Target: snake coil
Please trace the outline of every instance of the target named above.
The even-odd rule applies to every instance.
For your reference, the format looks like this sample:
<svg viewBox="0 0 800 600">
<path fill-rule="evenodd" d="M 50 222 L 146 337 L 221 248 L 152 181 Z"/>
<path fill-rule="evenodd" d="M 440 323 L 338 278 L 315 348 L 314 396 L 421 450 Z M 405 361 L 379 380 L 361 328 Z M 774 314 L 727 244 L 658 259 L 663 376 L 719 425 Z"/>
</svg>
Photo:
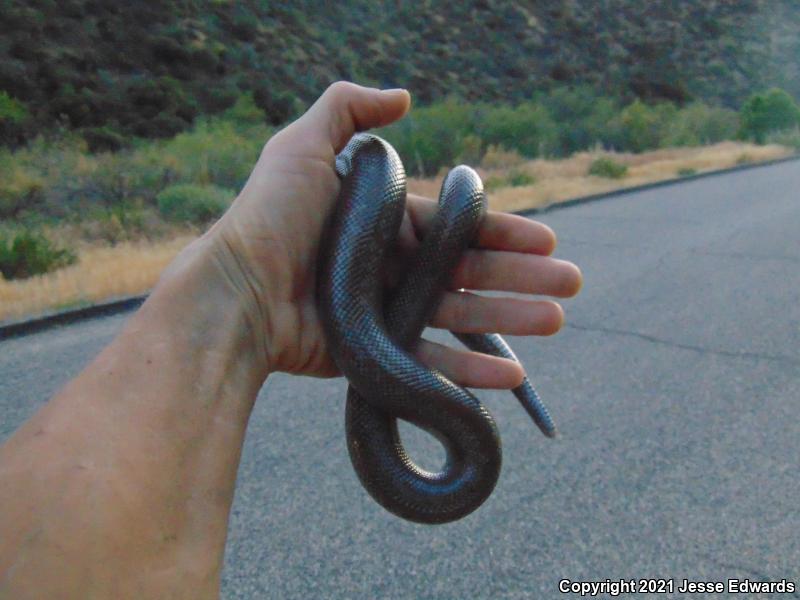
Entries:
<svg viewBox="0 0 800 600">
<path fill-rule="evenodd" d="M 475 237 L 486 209 L 482 182 L 475 171 L 463 165 L 452 169 L 444 179 L 435 220 L 402 280 L 390 297 L 384 298 L 383 274 L 386 257 L 394 243 L 405 211 L 405 172 L 397 153 L 387 142 L 374 135 L 357 134 L 336 158 L 336 169 L 341 181 L 341 191 L 320 250 L 321 267 L 318 283 L 319 307 L 328 347 L 337 365 L 349 381 L 346 409 L 346 432 L 350 459 L 363 486 L 377 502 L 399 517 L 422 523 L 446 523 L 467 515 L 483 503 L 494 489 L 501 467 L 501 441 L 494 420 L 473 394 L 420 363 L 412 354 L 422 332 L 433 315 L 459 258 Z M 433 434 L 445 447 L 447 458 L 441 472 L 427 472 L 413 463 L 403 448 L 397 428 L 398 417 Z M 546 436 L 555 436 L 555 426 L 527 378 L 513 392 Z M 514 354 L 499 335 L 455 334 L 470 349 L 516 360 Z"/>
</svg>

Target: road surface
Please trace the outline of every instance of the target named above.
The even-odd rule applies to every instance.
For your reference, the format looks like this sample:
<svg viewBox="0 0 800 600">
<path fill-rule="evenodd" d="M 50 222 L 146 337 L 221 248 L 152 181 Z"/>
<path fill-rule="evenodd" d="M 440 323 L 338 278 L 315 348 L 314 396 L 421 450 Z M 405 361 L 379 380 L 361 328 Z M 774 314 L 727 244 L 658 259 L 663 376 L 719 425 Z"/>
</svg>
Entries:
<svg viewBox="0 0 800 600">
<path fill-rule="evenodd" d="M 563 436 L 554 442 L 543 438 L 508 393 L 480 394 L 497 420 L 504 444 L 504 469 L 495 493 L 479 511 L 454 525 L 428 527 L 406 523 L 386 513 L 360 487 L 350 465 L 343 430 L 344 383 L 273 375 L 263 388 L 249 428 L 232 515 L 223 586 L 224 598 L 559 598 L 558 582 L 634 578 L 789 580 L 800 586 L 800 191 L 800 162 L 792 162 L 625 195 L 555 211 L 539 217 L 559 234 L 558 256 L 575 261 L 585 273 L 584 292 L 565 306 L 568 324 L 558 337 L 510 339 L 556 419 Z M 0 437 L 4 438 L 107 343 L 128 315 L 94 319 L 0 343 Z M 431 467 L 443 453 L 426 436 L 405 428 L 414 455 Z"/>
</svg>

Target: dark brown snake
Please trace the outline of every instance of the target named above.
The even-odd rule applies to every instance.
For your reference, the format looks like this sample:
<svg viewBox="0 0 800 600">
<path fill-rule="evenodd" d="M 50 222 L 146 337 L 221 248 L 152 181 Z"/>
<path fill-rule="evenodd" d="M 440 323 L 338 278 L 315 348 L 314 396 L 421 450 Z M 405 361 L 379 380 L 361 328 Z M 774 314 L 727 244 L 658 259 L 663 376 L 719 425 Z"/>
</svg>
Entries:
<svg viewBox="0 0 800 600">
<path fill-rule="evenodd" d="M 462 254 L 475 237 L 486 210 L 482 182 L 475 171 L 463 165 L 452 169 L 444 179 L 435 220 L 397 288 L 384 298 L 385 262 L 394 245 L 405 210 L 406 190 L 404 169 L 398 155 L 387 142 L 371 134 L 357 134 L 337 157 L 336 168 L 341 180 L 341 191 L 320 250 L 321 266 L 318 283 L 318 302 L 328 346 L 336 364 L 349 381 L 346 410 L 346 430 L 349 453 L 357 475 L 368 493 L 390 512 L 409 520 L 424 523 L 445 523 L 464 517 L 482 504 L 495 488 L 501 466 L 500 438 L 493 418 L 473 394 L 449 380 L 442 374 L 421 364 L 412 354 L 425 326 L 430 320 Z M 445 447 L 447 458 L 441 472 L 427 472 L 413 463 L 403 448 L 396 425 L 399 417 L 434 435 Z M 556 427 L 527 378 L 513 392 L 545 435 L 553 438 Z M 466 345 L 476 351 L 518 360 L 500 335 L 455 334 Z"/>
</svg>

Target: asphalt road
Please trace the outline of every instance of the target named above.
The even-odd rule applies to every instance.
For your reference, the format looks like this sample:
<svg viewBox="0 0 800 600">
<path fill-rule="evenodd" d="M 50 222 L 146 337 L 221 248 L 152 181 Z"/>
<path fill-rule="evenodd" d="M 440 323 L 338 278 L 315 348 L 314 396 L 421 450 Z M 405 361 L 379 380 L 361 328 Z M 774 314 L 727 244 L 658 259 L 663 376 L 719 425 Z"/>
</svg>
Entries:
<svg viewBox="0 0 800 600">
<path fill-rule="evenodd" d="M 558 423 L 563 437 L 553 442 L 541 436 L 509 394 L 481 393 L 498 422 L 504 444 L 504 469 L 494 494 L 478 512 L 453 525 L 430 527 L 406 523 L 384 512 L 359 486 L 348 459 L 343 432 L 344 383 L 274 375 L 267 381 L 252 417 L 237 488 L 224 575 L 224 598 L 559 598 L 558 580 L 597 580 L 648 577 L 723 581 L 729 578 L 800 581 L 800 162 L 792 162 L 630 194 L 555 211 L 540 218 L 558 231 L 558 256 L 575 261 L 584 271 L 585 287 L 579 298 L 565 303 L 568 325 L 558 337 L 510 339 Z M 121 327 L 126 315 L 88 321 L 0 343 L 0 440 L 6 436 L 68 378 L 74 375 Z M 424 435 L 406 431 L 421 462 L 433 467 L 441 452 Z"/>
</svg>

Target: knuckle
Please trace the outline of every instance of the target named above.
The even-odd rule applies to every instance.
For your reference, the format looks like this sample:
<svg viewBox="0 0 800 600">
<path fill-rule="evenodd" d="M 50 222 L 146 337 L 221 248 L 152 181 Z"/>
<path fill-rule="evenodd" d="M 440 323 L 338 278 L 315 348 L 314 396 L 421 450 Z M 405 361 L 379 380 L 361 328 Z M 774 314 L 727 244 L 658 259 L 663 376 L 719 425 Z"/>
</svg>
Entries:
<svg viewBox="0 0 800 600">
<path fill-rule="evenodd" d="M 437 357 L 440 351 L 437 346 L 423 339 L 419 344 L 415 353 L 418 359 L 423 363 L 429 366 L 433 366 L 433 363 L 437 363 Z"/>
<path fill-rule="evenodd" d="M 467 286 L 475 285 L 479 278 L 482 267 L 481 264 L 481 257 L 480 253 L 468 250 L 464 255 L 460 264 L 461 278 L 466 287 Z"/>
<path fill-rule="evenodd" d="M 454 324 L 455 326 L 467 329 L 472 325 L 472 309 L 471 294 L 462 290 L 461 292 L 456 292 L 456 300 L 454 304 Z"/>
<path fill-rule="evenodd" d="M 329 85 L 324 94 L 334 101 L 337 101 L 351 94 L 358 86 L 350 82 L 340 80 Z"/>
</svg>

